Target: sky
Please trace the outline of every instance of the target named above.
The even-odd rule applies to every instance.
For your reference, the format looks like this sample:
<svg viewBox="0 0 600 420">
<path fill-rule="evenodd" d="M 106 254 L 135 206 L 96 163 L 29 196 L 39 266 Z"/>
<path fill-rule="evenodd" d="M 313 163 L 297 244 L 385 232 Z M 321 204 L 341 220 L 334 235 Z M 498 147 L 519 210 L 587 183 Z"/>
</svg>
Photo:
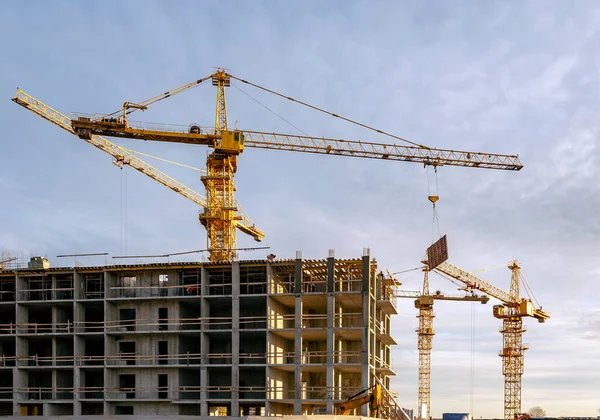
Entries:
<svg viewBox="0 0 600 420">
<path fill-rule="evenodd" d="M 197 219 L 197 206 L 130 168 L 119 170 L 110 157 L 9 101 L 17 86 L 62 112 L 113 112 L 125 101 L 138 102 L 224 68 L 239 77 L 427 146 L 519 155 L 525 168 L 515 172 L 441 166 L 436 173 L 418 164 L 247 149 L 239 159 L 236 194 L 251 219 L 266 233 L 265 244 L 271 249 L 244 253 L 242 259 L 264 258 L 267 252 L 291 259 L 299 249 L 305 258 L 326 258 L 332 248 L 337 258 L 357 258 L 367 246 L 379 265 L 394 272 L 417 267 L 427 246 L 441 233 L 448 235 L 450 261 L 469 271 L 504 266 L 476 273 L 506 290 L 511 277 L 505 263 L 516 258 L 535 297 L 552 316 L 545 325 L 527 319 L 522 411 L 539 405 L 551 416 L 595 416 L 600 406 L 600 316 L 598 283 L 600 279 L 600 191 L 599 182 L 600 4 L 593 1 L 326 1 L 235 1 L 23 2 L 5 2 L 0 19 L 2 63 L 0 67 L 0 116 L 0 249 L 47 256 L 53 265 L 113 263 L 114 259 L 74 261 L 56 258 L 57 254 L 107 252 L 112 256 L 157 254 L 205 248 L 207 237 Z M 503 397 L 500 321 L 492 317 L 492 301 L 486 305 L 452 302 L 436 302 L 434 349 L 432 359 L 432 414 L 471 411 L 475 417 L 502 417 Z M 233 81 L 227 97 L 229 123 L 241 129 L 331 137 L 388 143 L 392 140 Z M 403 407 L 416 408 L 417 389 L 416 315 L 412 300 L 399 300 L 399 314 L 393 319 L 395 377 L 391 385 Z M 209 83 L 159 103 L 135 117 L 143 121 L 213 126 L 215 91 Z M 208 150 L 197 146 L 117 140 L 119 145 L 195 167 L 203 167 Z M 204 190 L 197 171 L 153 160 L 147 161 L 199 192 Z M 405 290 L 419 290 L 423 275 L 417 271 L 399 275 Z M 432 289 L 457 294 L 455 284 L 432 276 Z M 434 224 L 428 194 L 438 194 L 439 229 Z M 254 241 L 239 234 L 239 246 L 254 246 Z"/>
</svg>

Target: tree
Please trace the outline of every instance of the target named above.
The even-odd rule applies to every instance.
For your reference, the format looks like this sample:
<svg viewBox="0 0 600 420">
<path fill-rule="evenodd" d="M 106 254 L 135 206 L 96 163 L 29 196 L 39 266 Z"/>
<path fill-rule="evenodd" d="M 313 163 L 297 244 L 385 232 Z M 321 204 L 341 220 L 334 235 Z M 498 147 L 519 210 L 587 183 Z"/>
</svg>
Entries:
<svg viewBox="0 0 600 420">
<path fill-rule="evenodd" d="M 540 406 L 536 406 L 529 409 L 528 412 L 529 415 L 534 418 L 542 418 L 546 416 L 546 411 L 542 408 Z"/>
</svg>

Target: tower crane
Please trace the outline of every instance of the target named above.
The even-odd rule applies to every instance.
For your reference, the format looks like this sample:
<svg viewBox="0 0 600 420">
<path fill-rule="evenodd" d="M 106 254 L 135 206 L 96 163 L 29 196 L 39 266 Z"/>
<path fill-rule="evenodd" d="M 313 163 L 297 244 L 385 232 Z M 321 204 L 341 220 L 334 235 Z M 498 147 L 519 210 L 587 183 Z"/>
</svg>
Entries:
<svg viewBox="0 0 600 420">
<path fill-rule="evenodd" d="M 206 159 L 206 174 L 200 177 L 206 189 L 206 198 L 197 203 L 203 208 L 199 215 L 200 222 L 206 229 L 210 261 L 229 261 L 235 256 L 236 238 L 236 228 L 248 234 L 258 241 L 263 240 L 264 234 L 254 226 L 242 212 L 234 197 L 234 176 L 237 170 L 237 159 L 246 147 L 387 160 L 415 162 L 437 167 L 445 165 L 517 171 L 523 168 L 518 156 L 431 148 L 410 141 L 281 94 L 230 74 L 219 68 L 213 74 L 138 103 L 125 102 L 120 110 L 104 115 L 74 114 L 73 118 L 65 120 L 62 115 L 51 109 L 51 115 L 42 115 L 38 106 L 31 102 L 20 89 L 13 100 L 55 123 L 55 118 L 59 118 L 61 123 L 68 122 L 72 132 L 97 147 L 108 144 L 102 136 L 108 136 L 144 140 L 204 145 L 214 149 Z M 328 138 L 232 129 L 228 126 L 226 100 L 226 88 L 230 87 L 232 79 L 267 92 L 406 143 L 411 145 L 386 144 Z M 130 114 L 139 110 L 147 110 L 151 105 L 202 84 L 210 80 L 217 91 L 215 119 L 215 128 L 205 128 L 194 124 L 186 127 L 170 125 L 146 124 L 129 121 Z M 177 192 L 179 187 L 167 186 Z M 126 156 L 119 149 L 118 156 Z M 121 163 L 131 164 L 127 161 L 116 160 Z"/>
<path fill-rule="evenodd" d="M 517 261 L 513 261 L 508 264 L 511 274 L 510 292 L 507 292 L 481 279 L 475 275 L 445 261 L 431 269 L 437 272 L 463 283 L 468 291 L 478 290 L 500 300 L 502 304 L 493 306 L 493 316 L 504 321 L 501 331 L 503 339 L 503 349 L 499 354 L 502 358 L 504 381 L 504 420 L 512 420 L 521 414 L 521 382 L 524 364 L 524 351 L 528 349 L 522 342 L 522 336 L 525 331 L 523 324 L 523 317 L 532 317 L 542 324 L 551 316 L 540 307 L 536 307 L 531 300 L 520 296 L 519 285 L 522 278 L 521 273 L 521 267 Z"/>
<path fill-rule="evenodd" d="M 447 295 L 439 291 L 430 294 L 429 283 L 429 271 L 426 266 L 423 268 L 424 276 L 423 287 L 422 291 L 412 291 L 398 290 L 394 295 L 399 298 L 415 298 L 414 305 L 419 311 L 418 317 L 419 321 L 419 325 L 417 330 L 418 336 L 419 365 L 418 372 L 418 420 L 427 420 L 431 418 L 431 394 L 430 390 L 431 370 L 431 358 L 432 342 L 434 334 L 433 321 L 434 317 L 433 306 L 435 300 L 458 301 L 475 301 L 485 304 L 489 301 L 489 297 L 485 295 L 478 295 L 471 291 L 467 294 L 462 296 Z"/>
<path fill-rule="evenodd" d="M 206 199 L 200 194 L 152 166 L 138 157 L 132 152 L 113 143 L 101 136 L 93 135 L 85 141 L 113 157 L 116 165 L 120 167 L 128 165 L 181 195 L 203 208 L 207 207 Z M 75 135 L 70 118 L 21 90 L 18 89 L 13 101 L 70 133 Z M 261 241 L 264 237 L 264 233 L 257 228 L 238 204 L 234 224 L 235 228 L 251 236 L 257 241 Z"/>
</svg>

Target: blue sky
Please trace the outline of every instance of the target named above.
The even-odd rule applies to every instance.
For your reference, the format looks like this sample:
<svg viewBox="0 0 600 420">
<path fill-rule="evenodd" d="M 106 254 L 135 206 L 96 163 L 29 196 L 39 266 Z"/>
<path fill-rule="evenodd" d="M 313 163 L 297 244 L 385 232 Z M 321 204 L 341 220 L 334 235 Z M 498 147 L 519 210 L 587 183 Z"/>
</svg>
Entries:
<svg viewBox="0 0 600 420">
<path fill-rule="evenodd" d="M 428 146 L 519 154 L 525 168 L 517 173 L 446 167 L 438 170 L 440 228 L 449 237 L 451 261 L 469 270 L 499 265 L 517 257 L 533 293 L 553 317 L 545 325 L 528 321 L 523 410 L 539 404 L 551 415 L 595 415 L 600 403 L 596 387 L 600 378 L 600 311 L 598 307 L 600 240 L 598 166 L 600 69 L 598 55 L 600 5 L 593 1 L 460 2 L 274 1 L 248 2 L 7 2 L 0 17 L 1 66 L 0 185 L 0 248 L 47 255 L 55 265 L 68 263 L 55 255 L 77 252 L 152 254 L 204 248 L 206 239 L 194 205 L 133 170 L 118 170 L 106 155 L 10 102 L 17 86 L 63 112 L 106 112 L 115 110 L 125 101 L 139 101 L 211 73 L 217 65 L 240 77 Z M 267 233 L 266 243 L 279 257 L 293 257 L 298 249 L 308 258 L 325 258 L 332 247 L 340 258 L 358 257 L 366 246 L 382 267 L 397 271 L 417 266 L 432 235 L 426 171 L 419 165 L 248 149 L 239 160 L 237 197 L 255 223 Z M 473 406 L 475 417 L 502 416 L 502 387 L 499 322 L 491 316 L 492 306 L 442 302 L 437 305 L 432 374 L 432 414 L 469 410 L 472 310 L 475 365 Z M 245 95 L 238 87 L 310 135 L 386 142 L 390 140 L 238 84 L 228 91 L 229 122 L 243 129 L 297 133 L 296 129 Z M 403 406 L 416 407 L 417 390 L 416 316 L 411 300 L 401 301 L 393 329 L 399 344 L 393 354 L 398 375 L 392 383 Z M 214 124 L 214 90 L 211 86 L 201 86 L 157 105 L 137 118 L 153 122 Z M 207 150 L 190 146 L 117 140 L 117 144 L 194 166 L 204 166 Z M 151 162 L 190 187 L 203 191 L 197 172 L 158 162 Z M 503 268 L 480 273 L 498 286 L 509 288 L 510 270 Z M 422 284 L 420 273 L 402 276 L 405 289 L 415 290 Z M 435 278 L 433 287 L 452 293 L 454 285 Z M 244 253 L 243 258 L 264 258 L 264 252 Z M 240 246 L 252 246 L 252 240 L 240 237 Z"/>
</svg>

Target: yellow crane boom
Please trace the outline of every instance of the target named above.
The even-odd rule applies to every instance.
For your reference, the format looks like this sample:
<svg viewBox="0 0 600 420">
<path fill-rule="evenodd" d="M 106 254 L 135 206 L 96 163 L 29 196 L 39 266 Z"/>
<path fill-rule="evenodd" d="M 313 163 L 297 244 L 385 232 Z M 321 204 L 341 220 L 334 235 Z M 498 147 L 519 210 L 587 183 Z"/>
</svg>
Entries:
<svg viewBox="0 0 600 420">
<path fill-rule="evenodd" d="M 235 144 L 229 151 L 237 154 L 242 153 L 245 147 L 364 158 L 421 163 L 425 165 L 439 166 L 443 165 L 506 170 L 520 170 L 522 166 L 517 155 L 494 154 L 445 149 L 440 149 L 329 138 L 244 130 L 234 130 L 241 138 L 239 146 Z M 196 126 L 191 127 L 161 124 L 129 122 L 122 118 L 108 118 L 103 116 L 86 114 L 73 114 L 72 126 L 83 139 L 93 134 L 133 139 L 203 145 L 217 149 L 223 147 L 221 143 L 228 132 L 216 133 L 214 129 Z M 189 132 L 196 130 L 200 128 L 200 132 Z"/>
<path fill-rule="evenodd" d="M 110 155 L 114 158 L 117 165 L 128 165 L 153 179 L 195 203 L 203 208 L 207 207 L 206 199 L 200 194 L 152 166 L 125 149 L 98 135 L 93 135 L 86 139 L 88 143 Z M 58 111 L 19 89 L 13 99 L 13 101 L 70 133 L 75 134 L 71 124 L 71 119 Z M 235 227 L 260 242 L 264 237 L 264 233 L 254 226 L 248 217 L 238 207 L 237 211 L 239 219 L 235 221 Z"/>
</svg>

